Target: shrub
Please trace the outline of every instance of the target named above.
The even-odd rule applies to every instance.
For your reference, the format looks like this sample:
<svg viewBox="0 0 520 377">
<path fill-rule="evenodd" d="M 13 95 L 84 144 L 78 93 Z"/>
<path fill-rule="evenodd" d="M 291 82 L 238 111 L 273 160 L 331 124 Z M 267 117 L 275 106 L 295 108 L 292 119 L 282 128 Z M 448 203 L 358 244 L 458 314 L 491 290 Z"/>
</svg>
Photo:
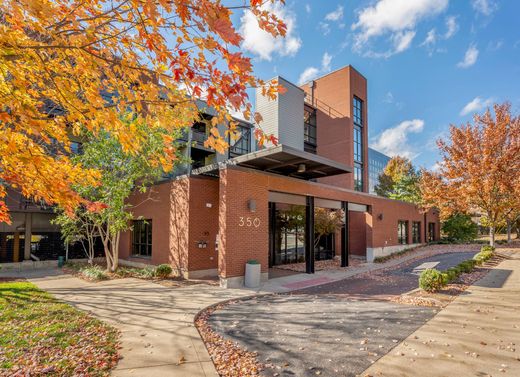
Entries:
<svg viewBox="0 0 520 377">
<path fill-rule="evenodd" d="M 424 290 L 428 292 L 435 292 L 441 289 L 445 285 L 444 278 L 442 273 L 436 269 L 425 269 L 421 274 L 419 278 L 419 287 Z"/>
<path fill-rule="evenodd" d="M 486 251 L 491 251 L 491 252 L 495 251 L 495 247 L 494 246 L 486 245 L 481 247 L 481 252 Z"/>
<path fill-rule="evenodd" d="M 458 266 L 461 271 L 465 273 L 468 273 L 472 271 L 476 263 L 476 261 L 474 260 L 467 260 L 465 261 L 460 263 Z"/>
<path fill-rule="evenodd" d="M 454 241 L 465 242 L 470 241 L 476 238 L 478 233 L 478 228 L 477 224 L 472 221 L 471 216 L 462 213 L 458 213 L 449 217 L 442 225 L 442 231 L 450 241 Z"/>
<path fill-rule="evenodd" d="M 164 278 L 168 277 L 172 272 L 172 269 L 170 265 L 166 264 L 162 264 L 156 267 L 155 274 L 157 277 Z"/>
<path fill-rule="evenodd" d="M 460 271 L 456 268 L 450 268 L 445 272 L 446 278 L 446 284 L 448 284 L 457 279 L 460 274 Z"/>
<path fill-rule="evenodd" d="M 135 269 L 135 275 L 140 278 L 149 279 L 155 277 L 155 272 L 157 271 L 153 268 L 148 267 L 140 269 Z"/>
<path fill-rule="evenodd" d="M 473 258 L 478 264 L 481 264 L 492 258 L 493 254 L 493 251 L 490 249 L 485 249 L 487 250 L 483 250 L 475 255 Z"/>
<path fill-rule="evenodd" d="M 81 269 L 81 274 L 86 278 L 90 280 L 104 280 L 108 278 L 104 270 L 100 266 L 96 265 L 91 265 L 93 266 L 87 266 Z"/>
</svg>

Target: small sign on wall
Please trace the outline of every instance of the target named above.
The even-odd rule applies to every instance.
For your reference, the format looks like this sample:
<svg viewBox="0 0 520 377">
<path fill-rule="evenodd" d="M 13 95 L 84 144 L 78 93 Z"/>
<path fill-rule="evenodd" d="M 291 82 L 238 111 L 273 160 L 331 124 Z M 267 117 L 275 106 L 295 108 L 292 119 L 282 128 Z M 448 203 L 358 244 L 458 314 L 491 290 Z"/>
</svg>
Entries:
<svg viewBox="0 0 520 377">
<path fill-rule="evenodd" d="M 261 224 L 261 220 L 257 217 L 241 217 L 243 216 L 239 217 L 238 225 L 241 227 L 251 227 L 258 228 Z"/>
</svg>

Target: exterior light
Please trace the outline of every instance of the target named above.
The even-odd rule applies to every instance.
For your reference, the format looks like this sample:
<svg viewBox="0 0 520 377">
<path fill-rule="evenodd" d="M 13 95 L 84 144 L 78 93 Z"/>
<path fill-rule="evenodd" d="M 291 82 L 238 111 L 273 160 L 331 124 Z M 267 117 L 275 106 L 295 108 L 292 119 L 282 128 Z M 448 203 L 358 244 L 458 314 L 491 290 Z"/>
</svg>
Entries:
<svg viewBox="0 0 520 377">
<path fill-rule="evenodd" d="M 306 165 L 303 163 L 299 164 L 298 163 L 298 167 L 297 171 L 298 173 L 302 173 L 306 171 Z"/>
<path fill-rule="evenodd" d="M 248 202 L 248 208 L 250 211 L 251 212 L 256 212 L 256 200 L 252 199 L 251 198 Z"/>
</svg>

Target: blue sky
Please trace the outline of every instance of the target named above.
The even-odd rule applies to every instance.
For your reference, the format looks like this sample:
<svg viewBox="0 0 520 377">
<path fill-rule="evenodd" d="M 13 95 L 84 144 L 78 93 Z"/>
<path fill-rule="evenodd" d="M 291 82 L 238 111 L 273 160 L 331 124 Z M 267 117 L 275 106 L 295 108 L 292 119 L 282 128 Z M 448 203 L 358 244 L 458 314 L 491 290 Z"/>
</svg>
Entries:
<svg viewBox="0 0 520 377">
<path fill-rule="evenodd" d="M 242 48 L 253 60 L 256 74 L 265 79 L 278 74 L 296 83 L 350 64 L 368 78 L 369 138 L 372 145 L 386 154 L 400 154 L 410 156 L 416 165 L 432 169 L 438 157 L 434 140 L 446 133 L 450 123 L 458 125 L 470 120 L 475 111 L 480 112 L 494 102 L 510 101 L 515 112 L 520 113 L 520 29 L 518 25 L 520 12 L 520 0 L 325 0 L 293 1 L 287 0 L 285 7 L 275 6 L 274 11 L 288 23 L 288 36 L 283 40 L 276 40 L 261 32 L 247 13 L 237 13 L 244 38 Z"/>
</svg>

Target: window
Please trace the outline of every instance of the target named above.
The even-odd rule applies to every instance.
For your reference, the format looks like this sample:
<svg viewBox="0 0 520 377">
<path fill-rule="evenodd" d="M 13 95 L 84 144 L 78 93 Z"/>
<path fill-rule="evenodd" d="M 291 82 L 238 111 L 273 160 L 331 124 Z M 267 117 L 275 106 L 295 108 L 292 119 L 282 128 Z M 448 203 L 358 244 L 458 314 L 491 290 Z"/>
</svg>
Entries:
<svg viewBox="0 0 520 377">
<path fill-rule="evenodd" d="M 354 165 L 354 189 L 358 191 L 363 191 L 363 172 L 364 168 L 363 165 L 364 161 L 363 156 L 363 101 L 354 95 L 353 100 L 353 121 L 354 125 L 353 130 L 353 143 Z"/>
<path fill-rule="evenodd" d="M 132 256 L 150 257 L 152 253 L 152 220 L 133 220 L 132 245 Z"/>
<path fill-rule="evenodd" d="M 361 164 L 355 162 L 354 167 L 354 189 L 357 191 L 363 191 L 363 169 Z"/>
<path fill-rule="evenodd" d="M 421 227 L 421 223 L 419 222 L 413 222 L 412 225 L 412 243 L 417 244 L 417 243 L 421 243 L 421 235 L 420 231 Z"/>
<path fill-rule="evenodd" d="M 316 121 L 316 110 L 312 108 L 305 106 L 304 109 L 304 140 L 306 152 L 307 151 L 316 153 L 317 138 Z"/>
<path fill-rule="evenodd" d="M 407 244 L 408 242 L 408 221 L 398 221 L 398 240 L 399 244 Z"/>
<path fill-rule="evenodd" d="M 353 102 L 353 116 L 354 124 L 355 124 L 361 127 L 363 126 L 363 114 L 362 110 L 363 106 L 363 101 L 357 97 L 355 96 L 354 95 Z"/>
<path fill-rule="evenodd" d="M 229 151 L 230 157 L 234 157 L 246 154 L 251 152 L 251 128 L 246 126 L 237 125 L 236 129 L 238 137 L 238 139 L 234 140 L 229 135 L 229 144 L 230 146 Z"/>
<path fill-rule="evenodd" d="M 354 125 L 354 139 L 353 137 L 354 145 L 354 161 L 359 163 L 363 163 L 363 158 L 362 137 L 362 130 L 360 126 Z"/>
<path fill-rule="evenodd" d="M 436 238 L 435 223 L 428 223 L 428 242 L 432 242 L 435 241 Z"/>
</svg>

